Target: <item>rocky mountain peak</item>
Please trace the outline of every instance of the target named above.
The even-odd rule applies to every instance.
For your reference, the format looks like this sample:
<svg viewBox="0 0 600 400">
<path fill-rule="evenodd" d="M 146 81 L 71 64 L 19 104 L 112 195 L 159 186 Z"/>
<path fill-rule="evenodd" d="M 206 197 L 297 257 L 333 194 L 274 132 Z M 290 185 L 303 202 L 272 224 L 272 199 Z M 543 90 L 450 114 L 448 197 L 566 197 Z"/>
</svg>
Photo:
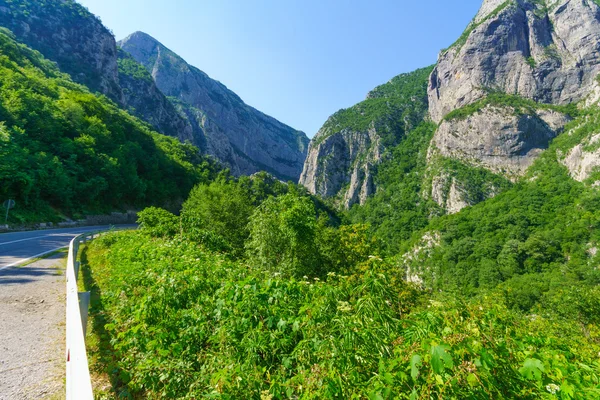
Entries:
<svg viewBox="0 0 600 400">
<path fill-rule="evenodd" d="M 269 172 L 281 179 L 290 179 L 295 181 L 299 178 L 306 155 L 308 140 L 305 134 L 290 127 L 244 103 L 240 97 L 221 83 L 211 78 L 205 73 L 190 64 L 150 35 L 142 32 L 136 32 L 119 42 L 120 47 L 150 72 L 159 89 L 170 98 L 193 127 L 194 142 L 206 152 L 220 160 L 237 175 L 245 174 L 249 175 L 262 170 Z"/>
<path fill-rule="evenodd" d="M 491 90 L 518 95 L 541 103 L 556 104 L 566 104 L 580 101 L 588 95 L 600 71 L 600 7 L 593 0 L 557 0 L 553 1 L 527 0 L 486 0 L 475 18 L 460 38 L 447 50 L 441 54 L 436 68 L 431 76 L 429 93 L 431 118 L 439 123 L 445 115 L 456 109 L 472 103 L 484 97 Z"/>
</svg>

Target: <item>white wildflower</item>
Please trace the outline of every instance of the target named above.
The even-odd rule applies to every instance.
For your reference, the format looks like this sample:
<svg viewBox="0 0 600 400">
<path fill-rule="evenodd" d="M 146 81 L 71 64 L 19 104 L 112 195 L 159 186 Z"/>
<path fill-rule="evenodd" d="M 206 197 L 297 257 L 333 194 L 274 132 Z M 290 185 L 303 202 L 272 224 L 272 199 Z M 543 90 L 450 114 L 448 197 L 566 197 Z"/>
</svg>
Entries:
<svg viewBox="0 0 600 400">
<path fill-rule="evenodd" d="M 560 387 L 558 385 L 554 384 L 548 384 L 546 387 L 546 389 L 549 393 L 554 394 L 555 394 L 560 391 Z"/>
</svg>

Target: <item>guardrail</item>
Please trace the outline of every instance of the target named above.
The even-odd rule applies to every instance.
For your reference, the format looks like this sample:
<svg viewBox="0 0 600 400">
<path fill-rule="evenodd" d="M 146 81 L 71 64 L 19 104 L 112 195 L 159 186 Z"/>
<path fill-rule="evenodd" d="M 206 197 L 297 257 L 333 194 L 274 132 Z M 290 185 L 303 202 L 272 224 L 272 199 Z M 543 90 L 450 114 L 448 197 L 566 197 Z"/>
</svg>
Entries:
<svg viewBox="0 0 600 400">
<path fill-rule="evenodd" d="M 79 271 L 80 263 L 77 259 L 80 244 L 99 236 L 101 232 L 80 234 L 70 242 L 67 261 L 66 274 L 66 288 L 67 292 L 66 305 L 66 400 L 93 400 L 93 394 L 85 343 L 85 338 L 90 297 L 90 292 L 78 292 L 77 279 Z"/>
</svg>

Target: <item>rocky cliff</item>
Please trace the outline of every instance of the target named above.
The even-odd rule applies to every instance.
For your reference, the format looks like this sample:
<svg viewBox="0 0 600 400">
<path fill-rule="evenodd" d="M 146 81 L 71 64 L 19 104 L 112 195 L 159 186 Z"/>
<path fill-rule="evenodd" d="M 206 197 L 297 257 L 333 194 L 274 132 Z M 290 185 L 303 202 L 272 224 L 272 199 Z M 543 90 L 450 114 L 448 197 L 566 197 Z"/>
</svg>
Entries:
<svg viewBox="0 0 600 400">
<path fill-rule="evenodd" d="M 432 68 L 425 68 L 409 74 L 400 75 L 369 93 L 366 100 L 348 109 L 341 110 L 331 116 L 310 143 L 308 154 L 299 183 L 303 185 L 312 193 L 327 197 L 336 197 L 339 203 L 346 208 L 358 203 L 363 205 L 368 197 L 375 192 L 374 178 L 378 165 L 385 156 L 385 151 L 403 139 L 406 133 L 422 122 L 427 113 L 427 79 Z"/>
<path fill-rule="evenodd" d="M 434 200 L 444 211 L 452 213 L 498 193 L 501 187 L 507 187 L 507 179 L 514 181 L 519 179 L 571 119 L 578 114 L 578 107 L 596 104 L 600 98 L 600 8 L 596 0 L 485 0 L 480 10 L 463 34 L 452 46 L 440 53 L 437 65 L 430 74 L 425 104 L 430 119 L 438 125 L 429 148 L 427 160 L 429 166 L 423 176 L 423 197 Z M 377 139 L 377 126 L 366 124 L 360 130 L 352 129 L 353 119 L 333 115 L 311 143 L 301 180 L 313 193 L 340 198 L 346 206 L 356 202 L 364 203 L 367 197 L 376 190 L 376 165 L 385 155 L 385 146 Z M 585 171 L 594 163 L 586 162 L 577 167 L 577 148 L 566 162 L 579 171 Z M 384 108 L 376 117 L 402 123 L 402 117 Z M 361 118 L 371 118 L 370 109 L 361 103 L 354 108 Z M 486 176 L 474 186 L 469 175 Z"/>
<path fill-rule="evenodd" d="M 166 135 L 176 137 L 185 142 L 189 142 L 200 147 L 194 135 L 192 126 L 189 122 L 177 109 L 158 88 L 149 72 L 140 64 L 135 61 L 129 54 L 119 48 L 118 55 L 119 82 L 123 95 L 124 105 L 130 112 L 154 126 L 156 130 Z"/>
<path fill-rule="evenodd" d="M 133 114 L 149 123 L 158 131 L 166 135 L 177 137 L 183 141 L 193 139 L 191 126 L 178 112 L 156 86 L 152 78 L 141 73 L 144 69 L 125 53 L 119 51 L 112 33 L 104 27 L 101 21 L 79 4 L 71 0 L 49 0 L 42 2 L 26 0 L 12 1 L 0 0 L 0 25 L 10 29 L 20 41 L 37 50 L 47 58 L 57 63 L 61 71 L 68 73 L 77 82 L 105 95 Z"/>
<path fill-rule="evenodd" d="M 121 47 L 150 72 L 160 90 L 167 95 L 185 116 L 193 128 L 195 142 L 206 151 L 229 166 L 234 174 L 251 174 L 263 169 L 282 179 L 290 179 L 296 181 L 300 175 L 305 158 L 308 141 L 306 135 L 245 104 L 236 94 L 198 69 L 188 64 L 180 57 L 150 36 L 139 31 L 119 42 Z"/>
<path fill-rule="evenodd" d="M 121 105 L 125 102 L 119 83 L 116 42 L 112 35 L 93 14 L 72 0 L 50 0 L 42 2 L 34 0 L 22 0 L 16 1 L 0 0 L 0 25 L 10 29 L 20 41 L 43 54 L 45 58 L 55 61 L 62 71 L 68 73 L 76 82 L 84 84 L 92 90 L 106 95 Z"/>
<path fill-rule="evenodd" d="M 443 154 L 510 174 L 521 175 L 537 156 L 562 129 L 569 119 L 567 107 L 555 107 L 548 111 L 548 105 L 565 106 L 586 99 L 597 85 L 596 78 L 600 72 L 600 8 L 593 0 L 486 0 L 478 14 L 458 41 L 440 55 L 437 66 L 431 75 L 428 92 L 431 118 L 441 125 L 432 143 Z M 468 118 L 447 118 L 466 108 L 470 114 Z M 522 112 L 522 105 L 526 105 L 527 112 Z"/>
</svg>

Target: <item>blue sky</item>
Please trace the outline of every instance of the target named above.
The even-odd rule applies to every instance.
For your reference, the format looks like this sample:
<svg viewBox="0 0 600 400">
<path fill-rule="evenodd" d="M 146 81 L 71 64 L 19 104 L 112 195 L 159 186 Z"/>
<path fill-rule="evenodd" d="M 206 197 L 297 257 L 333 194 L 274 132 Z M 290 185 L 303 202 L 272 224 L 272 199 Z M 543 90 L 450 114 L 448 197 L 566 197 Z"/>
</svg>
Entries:
<svg viewBox="0 0 600 400">
<path fill-rule="evenodd" d="M 235 91 L 245 102 L 312 137 L 332 113 L 361 101 L 371 89 L 399 74 L 435 63 L 439 51 L 457 39 L 479 8 L 482 0 L 368 0 L 82 0 L 78 0 L 103 21 L 114 33 L 118 41 L 134 31 L 143 31 L 153 36 L 192 64 Z"/>
</svg>

